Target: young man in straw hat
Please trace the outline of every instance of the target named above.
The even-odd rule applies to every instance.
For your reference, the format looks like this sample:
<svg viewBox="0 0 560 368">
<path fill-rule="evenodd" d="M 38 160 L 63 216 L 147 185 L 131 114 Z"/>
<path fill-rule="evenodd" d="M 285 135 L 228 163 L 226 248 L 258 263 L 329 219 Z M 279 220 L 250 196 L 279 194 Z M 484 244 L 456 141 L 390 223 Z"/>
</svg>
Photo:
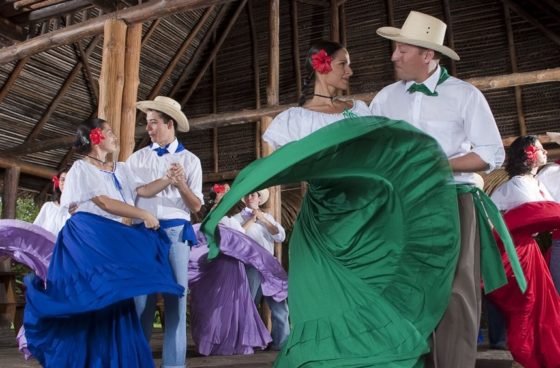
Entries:
<svg viewBox="0 0 560 368">
<path fill-rule="evenodd" d="M 176 138 L 176 131 L 187 132 L 189 128 L 188 121 L 178 102 L 168 97 L 158 96 L 152 101 L 141 101 L 137 103 L 137 108 L 146 114 L 147 130 L 152 144 L 136 152 L 129 157 L 126 163 L 134 174 L 137 186 L 151 186 L 156 195 L 148 198 L 138 196 L 136 203 L 137 207 L 147 210 L 160 220 L 160 225 L 166 232 L 172 243 L 169 256 L 178 283 L 188 289 L 188 275 L 187 271 L 190 251 L 190 245 L 196 244 L 196 237 L 190 222 L 191 214 L 199 211 L 203 203 L 202 184 L 202 170 L 199 158 L 187 150 Z M 186 295 L 181 297 L 164 295 L 165 311 L 165 325 L 162 360 L 162 368 L 186 367 L 187 336 L 186 331 Z M 136 298 L 136 306 L 146 335 L 149 341 L 152 328 L 156 303 L 156 295 L 148 295 Z"/>
<path fill-rule="evenodd" d="M 422 13 L 411 11 L 401 29 L 390 27 L 380 27 L 376 34 L 395 42 L 395 48 L 391 58 L 399 81 L 384 88 L 375 97 L 370 106 L 372 113 L 398 120 L 404 120 L 434 137 L 447 155 L 457 183 L 476 184 L 475 171 L 490 171 L 500 167 L 505 157 L 502 141 L 489 105 L 481 92 L 470 84 L 448 75 L 447 71 L 439 65 L 440 58 L 445 56 L 459 61 L 458 53 L 443 45 L 447 25 L 438 19 Z M 435 333 L 433 351 L 435 366 L 441 368 L 470 368 L 475 366 L 477 351 L 477 336 L 481 312 L 480 265 L 480 245 L 473 195 L 467 189 L 467 193 L 459 195 L 459 207 L 461 223 L 461 250 L 452 289 L 452 294 L 448 308 Z"/>
<path fill-rule="evenodd" d="M 285 230 L 280 224 L 276 222 L 273 216 L 261 210 L 260 206 L 264 205 L 269 199 L 269 192 L 266 188 L 249 194 L 242 199 L 246 206 L 241 212 L 233 216 L 243 227 L 246 234 L 274 256 L 274 242 L 282 243 L 285 239 Z M 271 297 L 265 296 L 264 298 L 271 311 L 272 319 L 272 328 L 271 335 L 273 340 L 271 348 L 279 351 L 288 336 L 290 331 L 289 322 L 289 314 L 286 300 L 280 301 L 276 301 Z M 261 282 L 260 273 L 251 267 L 247 269 L 247 274 L 250 290 L 256 304 L 259 304 L 262 297 Z"/>
</svg>

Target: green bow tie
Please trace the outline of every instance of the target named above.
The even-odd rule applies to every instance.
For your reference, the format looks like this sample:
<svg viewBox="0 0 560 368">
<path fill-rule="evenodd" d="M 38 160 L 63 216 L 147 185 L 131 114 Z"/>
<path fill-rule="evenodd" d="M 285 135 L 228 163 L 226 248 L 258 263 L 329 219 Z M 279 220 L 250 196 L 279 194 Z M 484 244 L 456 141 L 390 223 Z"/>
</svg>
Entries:
<svg viewBox="0 0 560 368">
<path fill-rule="evenodd" d="M 414 83 L 407 90 L 409 93 L 420 92 L 428 96 L 438 96 L 438 94 L 435 90 L 434 92 L 430 91 L 428 87 L 422 83 L 418 84 L 419 83 Z"/>
<path fill-rule="evenodd" d="M 438 96 L 437 90 L 433 92 L 429 90 L 429 88 L 422 83 L 413 83 L 407 90 L 409 93 L 420 92 L 428 96 Z M 449 74 L 445 68 L 441 67 L 440 70 L 440 74 L 436 87 L 440 85 L 442 83 L 449 78 Z"/>
</svg>

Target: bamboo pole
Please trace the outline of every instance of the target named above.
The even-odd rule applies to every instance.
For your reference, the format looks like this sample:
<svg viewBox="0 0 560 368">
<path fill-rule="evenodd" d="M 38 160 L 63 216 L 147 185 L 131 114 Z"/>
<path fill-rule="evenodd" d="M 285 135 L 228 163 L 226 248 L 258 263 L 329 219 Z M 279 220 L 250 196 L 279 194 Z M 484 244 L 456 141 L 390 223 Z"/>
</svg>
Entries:
<svg viewBox="0 0 560 368">
<path fill-rule="evenodd" d="M 518 72 L 517 63 L 515 44 L 513 36 L 513 31 L 511 22 L 510 9 L 506 4 L 503 5 L 504 11 L 504 15 L 506 26 L 507 35 L 509 52 L 510 56 L 510 61 L 513 74 Z M 518 116 L 518 122 L 520 130 L 520 135 L 527 135 L 527 130 L 525 116 L 523 109 L 522 91 L 520 86 L 515 86 L 514 89 L 515 92 L 516 108 Z"/>
<path fill-rule="evenodd" d="M 14 60 L 18 60 L 31 55 L 57 47 L 75 42 L 81 39 L 93 36 L 103 32 L 105 21 L 111 19 L 119 19 L 124 21 L 129 24 L 139 23 L 167 16 L 174 13 L 208 7 L 210 5 L 230 2 L 233 0 L 158 0 L 151 1 L 116 12 L 103 15 L 75 25 L 39 36 L 12 46 L 0 49 L 0 64 L 4 64 Z"/>
<path fill-rule="evenodd" d="M 122 104 L 120 128 L 120 144 L 119 161 L 124 161 L 133 153 L 135 142 L 136 108 L 137 95 L 139 82 L 139 73 L 142 35 L 142 24 L 137 23 L 128 27 L 126 34 L 126 43 L 124 75 L 124 82 L 122 98 Z"/>
<path fill-rule="evenodd" d="M 99 96 L 98 117 L 107 121 L 116 136 L 120 137 L 122 102 L 124 83 L 124 73 L 126 34 L 127 27 L 125 22 L 121 20 L 111 19 L 106 21 L 104 36 L 104 42 L 102 63 L 99 81 L 100 94 Z"/>
<path fill-rule="evenodd" d="M 2 200 L 2 219 L 16 219 L 16 210 L 17 192 L 20 174 L 21 171 L 19 166 L 14 166 L 7 169 L 4 176 L 4 182 Z"/>
</svg>

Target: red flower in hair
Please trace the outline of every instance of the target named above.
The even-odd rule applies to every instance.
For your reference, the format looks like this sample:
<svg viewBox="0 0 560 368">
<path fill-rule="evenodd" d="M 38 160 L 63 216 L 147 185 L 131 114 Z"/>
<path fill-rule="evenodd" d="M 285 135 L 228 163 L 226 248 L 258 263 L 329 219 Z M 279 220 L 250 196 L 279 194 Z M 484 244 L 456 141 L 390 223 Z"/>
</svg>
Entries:
<svg viewBox="0 0 560 368">
<path fill-rule="evenodd" d="M 212 189 L 216 194 L 225 193 L 226 189 L 225 185 L 215 184 L 214 184 L 212 188 Z"/>
<path fill-rule="evenodd" d="M 524 152 L 527 158 L 527 162 L 530 163 L 536 162 L 537 158 L 537 154 L 539 150 L 538 150 L 536 146 L 532 145 L 530 145 L 525 148 Z"/>
<path fill-rule="evenodd" d="M 60 188 L 60 181 L 59 177 L 55 175 L 55 176 L 52 177 L 53 188 L 55 189 Z"/>
<path fill-rule="evenodd" d="M 105 139 L 105 136 L 104 136 L 102 131 L 101 128 L 95 128 L 91 130 L 89 135 L 90 141 L 90 142 L 92 145 L 96 145 L 100 144 L 103 139 Z"/>
<path fill-rule="evenodd" d="M 331 65 L 332 59 L 323 48 L 319 51 L 311 56 L 311 63 L 314 70 L 321 74 L 325 74 L 329 73 L 332 69 Z"/>
</svg>

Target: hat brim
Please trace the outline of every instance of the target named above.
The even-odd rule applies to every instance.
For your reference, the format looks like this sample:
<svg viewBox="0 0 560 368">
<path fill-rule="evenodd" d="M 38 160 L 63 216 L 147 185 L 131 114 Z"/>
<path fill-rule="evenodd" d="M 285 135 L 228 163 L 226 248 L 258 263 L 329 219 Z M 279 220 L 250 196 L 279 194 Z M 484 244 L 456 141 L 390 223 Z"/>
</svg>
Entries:
<svg viewBox="0 0 560 368">
<path fill-rule="evenodd" d="M 268 200 L 270 195 L 270 193 L 268 189 L 263 189 L 256 191 L 259 195 L 260 200 L 259 201 L 259 206 L 261 206 L 265 204 Z M 241 198 L 241 200 L 244 204 L 245 202 L 245 196 Z"/>
<path fill-rule="evenodd" d="M 190 128 L 187 117 L 182 111 L 178 111 L 174 109 L 168 105 L 157 101 L 148 100 L 146 101 L 140 101 L 136 103 L 136 107 L 140 110 L 145 113 L 149 110 L 153 110 L 160 111 L 168 115 L 174 119 L 177 123 L 177 130 L 181 132 L 188 132 Z"/>
<path fill-rule="evenodd" d="M 406 44 L 408 44 L 434 50 L 454 60 L 460 60 L 459 55 L 455 51 L 450 48 L 446 46 L 426 41 L 408 38 L 401 35 L 401 29 L 393 27 L 382 27 L 377 29 L 376 33 L 380 36 L 387 39 Z"/>
</svg>

